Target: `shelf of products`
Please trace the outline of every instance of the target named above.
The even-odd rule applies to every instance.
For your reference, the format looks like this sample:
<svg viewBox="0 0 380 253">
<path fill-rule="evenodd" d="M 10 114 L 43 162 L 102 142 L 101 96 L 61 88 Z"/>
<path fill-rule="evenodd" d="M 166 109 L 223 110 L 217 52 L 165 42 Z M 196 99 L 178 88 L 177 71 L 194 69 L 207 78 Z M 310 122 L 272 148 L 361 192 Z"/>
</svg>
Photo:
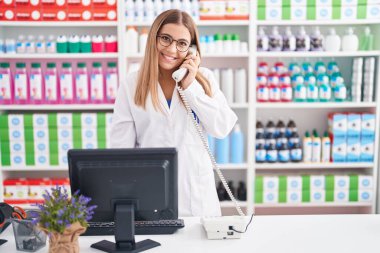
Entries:
<svg viewBox="0 0 380 253">
<path fill-rule="evenodd" d="M 115 21 L 104 21 L 96 22 L 76 21 L 67 21 L 69 22 L 61 21 L 40 22 L 34 21 L 0 21 L 0 27 L 117 27 L 119 22 Z"/>
<path fill-rule="evenodd" d="M 118 58 L 118 53 L 52 53 L 48 54 L 44 53 L 40 54 L 39 53 L 36 53 L 32 54 L 0 54 L 0 58 L 3 59 L 103 59 L 101 58 L 107 59 Z"/>
<path fill-rule="evenodd" d="M 334 102 L 336 103 L 330 102 L 324 102 L 306 103 L 308 102 L 300 103 L 272 103 L 268 102 L 270 103 L 256 103 L 254 106 L 259 109 L 306 109 L 327 108 L 331 109 L 338 108 L 376 108 L 377 104 L 376 102 Z"/>
<path fill-rule="evenodd" d="M 316 169 L 322 170 L 331 169 L 354 169 L 363 168 L 365 169 L 374 167 L 374 163 L 356 162 L 358 163 L 260 163 L 262 164 L 256 163 L 254 166 L 256 170 L 263 170 L 261 171 L 270 170 L 293 170 Z"/>
</svg>

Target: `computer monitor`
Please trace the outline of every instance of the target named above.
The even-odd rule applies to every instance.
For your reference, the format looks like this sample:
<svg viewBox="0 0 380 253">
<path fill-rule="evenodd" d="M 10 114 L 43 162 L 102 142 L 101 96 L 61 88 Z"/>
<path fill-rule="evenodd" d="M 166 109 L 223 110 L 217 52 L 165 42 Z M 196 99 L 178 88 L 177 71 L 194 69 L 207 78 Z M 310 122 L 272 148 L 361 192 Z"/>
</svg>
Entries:
<svg viewBox="0 0 380 253">
<path fill-rule="evenodd" d="M 69 174 L 72 193 L 79 189 L 81 194 L 92 198 L 90 203 L 97 206 L 92 221 L 115 221 L 115 238 L 116 244 L 103 241 L 92 245 L 92 247 L 108 252 L 126 251 L 137 252 L 158 246 L 159 244 L 150 240 L 135 243 L 134 236 L 134 220 L 144 220 L 178 219 L 177 152 L 175 148 L 137 148 L 135 149 L 107 149 L 69 150 L 68 154 Z"/>
</svg>

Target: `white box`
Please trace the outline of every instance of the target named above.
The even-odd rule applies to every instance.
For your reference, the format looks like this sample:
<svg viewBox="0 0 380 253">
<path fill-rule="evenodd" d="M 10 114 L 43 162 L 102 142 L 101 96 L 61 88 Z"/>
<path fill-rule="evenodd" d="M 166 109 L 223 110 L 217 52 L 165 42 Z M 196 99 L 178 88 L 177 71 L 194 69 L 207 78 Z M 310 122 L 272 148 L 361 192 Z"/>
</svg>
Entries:
<svg viewBox="0 0 380 253">
<path fill-rule="evenodd" d="M 347 119 L 347 133 L 348 137 L 360 137 L 361 131 L 361 115 L 359 114 L 348 114 Z"/>
<path fill-rule="evenodd" d="M 265 176 L 263 179 L 264 186 L 263 187 L 264 191 L 273 190 L 278 190 L 279 188 L 279 178 L 276 176 Z"/>
<path fill-rule="evenodd" d="M 48 115 L 46 114 L 33 114 L 33 125 L 34 129 L 37 128 L 48 128 Z"/>
<path fill-rule="evenodd" d="M 24 154 L 20 153 L 12 153 L 10 154 L 11 162 L 11 166 L 18 167 L 22 167 L 26 165 L 25 162 L 25 152 Z"/>
<path fill-rule="evenodd" d="M 334 202 L 348 202 L 349 200 L 349 190 L 347 189 L 343 189 L 345 190 L 335 190 L 334 193 Z"/>
<path fill-rule="evenodd" d="M 329 126 L 331 134 L 333 134 L 335 139 L 335 137 L 346 137 L 347 135 L 347 122 L 348 124 L 347 116 L 346 114 L 338 113 L 334 113 L 329 115 Z"/>
<path fill-rule="evenodd" d="M 107 113 L 105 114 L 106 120 L 106 128 L 110 127 L 108 128 L 110 128 L 112 124 L 112 119 L 113 113 Z"/>
<path fill-rule="evenodd" d="M 319 5 L 321 6 L 316 6 L 316 19 L 319 20 L 331 20 L 332 18 L 332 6 L 325 6 Z"/>
<path fill-rule="evenodd" d="M 307 7 L 305 6 L 299 6 L 295 7 L 291 7 L 291 19 L 294 20 L 306 20 L 307 16 Z"/>
<path fill-rule="evenodd" d="M 25 142 L 23 141 L 10 141 L 10 151 L 11 155 L 13 153 L 21 153 L 25 155 Z"/>
<path fill-rule="evenodd" d="M 82 127 L 81 131 L 82 137 L 82 141 L 97 141 L 97 128 L 84 128 Z"/>
<path fill-rule="evenodd" d="M 341 0 L 341 6 L 351 5 L 352 7 L 352 5 L 356 6 L 358 4 L 358 0 Z M 367 0 L 367 2 L 368 4 L 368 0 Z"/>
<path fill-rule="evenodd" d="M 9 114 L 8 117 L 8 125 L 9 129 L 17 128 L 22 129 L 24 128 L 24 119 L 22 114 Z"/>
<path fill-rule="evenodd" d="M 361 119 L 361 136 L 363 137 L 367 137 L 374 136 L 375 134 L 375 115 L 373 114 L 369 114 L 363 113 Z"/>
<path fill-rule="evenodd" d="M 288 189 L 287 194 L 287 202 L 290 203 L 301 203 L 302 201 L 302 191 L 295 191 L 291 190 L 289 191 Z"/>
<path fill-rule="evenodd" d="M 270 1 L 266 1 L 266 7 L 271 7 L 275 6 L 279 7 L 277 6 L 281 7 L 282 5 L 282 0 L 268 0 Z"/>
<path fill-rule="evenodd" d="M 67 151 L 73 147 L 73 143 L 72 140 L 62 140 L 58 141 L 58 152 L 61 153 L 66 153 L 67 155 Z"/>
<path fill-rule="evenodd" d="M 49 154 L 49 141 L 47 140 L 38 140 L 40 141 L 35 141 L 34 144 L 34 149 L 35 153 L 40 153 Z"/>
<path fill-rule="evenodd" d="M 374 139 L 372 138 L 362 138 L 361 141 L 361 150 L 360 161 L 365 162 L 373 162 L 374 158 Z"/>
<path fill-rule="evenodd" d="M 58 158 L 59 158 L 59 162 L 58 160 L 60 166 L 64 166 L 68 165 L 68 162 L 67 153 L 59 153 Z"/>
<path fill-rule="evenodd" d="M 302 177 L 300 176 L 287 176 L 287 191 L 301 191 L 302 189 Z"/>
<path fill-rule="evenodd" d="M 373 197 L 373 190 L 371 189 L 369 190 L 359 190 L 358 195 L 359 195 L 358 197 L 358 201 L 361 202 L 368 202 L 372 201 Z"/>
<path fill-rule="evenodd" d="M 97 114 L 95 113 L 82 113 L 81 116 L 81 127 L 84 128 L 96 128 L 97 126 Z"/>
<path fill-rule="evenodd" d="M 34 133 L 34 141 L 49 141 L 49 130 L 46 128 L 35 128 L 33 129 Z"/>
<path fill-rule="evenodd" d="M 25 139 L 24 133 L 24 129 L 22 128 L 12 128 L 10 129 L 9 130 L 9 140 L 12 141 L 24 141 Z"/>
<path fill-rule="evenodd" d="M 310 194 L 311 196 L 310 201 L 313 203 L 321 203 L 325 202 L 325 190 L 315 189 L 311 189 Z"/>
<path fill-rule="evenodd" d="M 72 117 L 72 113 L 57 113 L 57 126 L 58 128 L 65 127 L 72 127 L 73 125 Z"/>
<path fill-rule="evenodd" d="M 264 191 L 263 196 L 264 194 L 263 203 L 278 203 L 278 191 Z"/>
<path fill-rule="evenodd" d="M 38 166 L 49 166 L 50 164 L 50 162 L 49 153 L 45 153 L 35 152 L 35 165 Z"/>
<path fill-rule="evenodd" d="M 67 127 L 63 128 L 59 128 L 58 131 L 58 139 L 61 140 L 73 140 L 73 130 L 70 126 L 70 128 L 66 128 Z"/>
<path fill-rule="evenodd" d="M 341 19 L 344 20 L 355 20 L 357 17 L 357 6 L 353 5 L 349 6 L 341 6 Z"/>
<path fill-rule="evenodd" d="M 378 4 L 370 4 L 372 5 L 367 4 L 367 19 L 380 19 L 380 5 Z"/>
<path fill-rule="evenodd" d="M 325 188 L 325 176 L 323 175 L 311 175 L 310 178 L 310 190 L 324 190 Z"/>
<path fill-rule="evenodd" d="M 95 140 L 91 141 L 83 141 L 82 146 L 83 149 L 96 149 L 98 145 L 97 146 L 97 141 Z"/>
<path fill-rule="evenodd" d="M 264 9 L 266 10 L 266 20 L 282 20 L 282 10 L 281 6 L 272 7 L 268 6 Z"/>
<path fill-rule="evenodd" d="M 332 148 L 332 161 L 335 162 L 346 162 L 347 154 L 347 143 L 345 139 L 339 138 L 334 138 Z"/>
<path fill-rule="evenodd" d="M 349 188 L 349 181 L 350 183 L 349 176 L 347 175 L 335 175 L 334 178 L 334 189 L 335 191 L 340 190 L 348 190 Z"/>
<path fill-rule="evenodd" d="M 358 184 L 359 190 L 363 190 L 372 189 L 374 185 L 373 184 L 373 176 L 361 175 L 359 175 L 358 178 Z"/>
<path fill-rule="evenodd" d="M 360 160 L 361 150 L 360 137 L 356 138 L 348 138 L 347 141 L 347 162 L 359 162 Z"/>
</svg>

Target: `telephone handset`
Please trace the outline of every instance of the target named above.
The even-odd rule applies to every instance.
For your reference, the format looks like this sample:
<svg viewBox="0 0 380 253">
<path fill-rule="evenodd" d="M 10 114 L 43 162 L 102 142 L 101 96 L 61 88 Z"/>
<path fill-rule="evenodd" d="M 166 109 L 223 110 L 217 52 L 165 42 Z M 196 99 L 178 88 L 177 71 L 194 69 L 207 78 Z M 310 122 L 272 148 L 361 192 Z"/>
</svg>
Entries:
<svg viewBox="0 0 380 253">
<path fill-rule="evenodd" d="M 182 100 L 186 108 L 187 113 L 192 120 L 193 124 L 194 125 L 203 144 L 209 156 L 212 163 L 213 167 L 216 171 L 230 198 L 234 202 L 236 209 L 240 216 L 245 216 L 241 209 L 240 205 L 238 203 L 232 193 L 222 173 L 219 168 L 211 151 L 208 146 L 207 140 L 203 135 L 203 133 L 195 118 L 193 116 L 192 111 L 184 94 L 182 88 L 178 84 L 184 77 L 187 74 L 188 70 L 187 68 L 181 68 L 172 73 L 172 77 L 176 82 L 176 86 Z M 196 54 L 197 50 L 196 45 L 192 45 L 189 49 L 189 54 Z"/>
</svg>

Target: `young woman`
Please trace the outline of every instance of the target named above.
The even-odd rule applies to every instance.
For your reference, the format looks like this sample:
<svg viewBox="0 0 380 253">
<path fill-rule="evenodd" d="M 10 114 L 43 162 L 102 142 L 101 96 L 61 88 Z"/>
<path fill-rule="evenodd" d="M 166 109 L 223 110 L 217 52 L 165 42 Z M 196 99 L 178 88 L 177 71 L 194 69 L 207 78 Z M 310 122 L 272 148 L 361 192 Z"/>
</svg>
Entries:
<svg viewBox="0 0 380 253">
<path fill-rule="evenodd" d="M 179 68 L 188 68 L 188 73 L 179 84 L 182 88 L 192 110 L 192 116 L 199 122 L 205 137 L 209 134 L 217 138 L 225 138 L 234 126 L 237 120 L 235 113 L 230 109 L 224 96 L 219 89 L 211 71 L 205 68 L 199 68 L 201 60 L 199 49 L 199 36 L 195 23 L 187 13 L 177 10 L 168 10 L 159 15 L 155 20 L 150 30 L 144 58 L 139 71 L 128 75 L 124 83 L 120 86 L 115 103 L 111 134 L 111 148 L 157 147 L 175 147 L 178 152 L 178 200 L 179 216 L 221 216 L 219 201 L 217 196 L 213 171 L 210 159 L 193 124 L 192 119 L 188 116 L 183 103 L 175 86 L 176 84 L 172 77 L 172 73 Z M 189 47 L 194 44 L 198 47 L 197 55 L 188 54 Z"/>
</svg>

